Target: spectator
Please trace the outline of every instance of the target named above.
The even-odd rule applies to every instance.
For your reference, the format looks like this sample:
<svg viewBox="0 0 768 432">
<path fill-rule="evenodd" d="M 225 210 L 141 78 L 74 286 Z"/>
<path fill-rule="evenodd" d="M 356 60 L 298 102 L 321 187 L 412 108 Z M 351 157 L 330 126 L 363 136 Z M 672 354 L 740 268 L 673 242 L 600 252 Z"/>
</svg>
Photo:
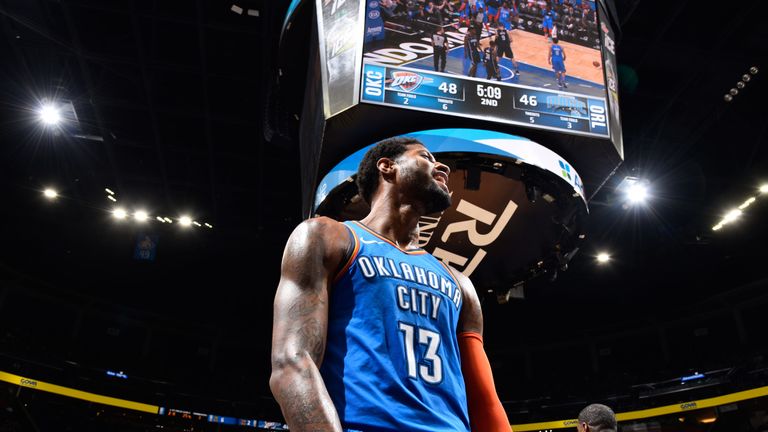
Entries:
<svg viewBox="0 0 768 432">
<path fill-rule="evenodd" d="M 582 410 L 578 415 L 577 432 L 617 432 L 617 423 L 615 415 L 612 409 L 605 405 L 599 404 L 591 404 Z"/>
</svg>

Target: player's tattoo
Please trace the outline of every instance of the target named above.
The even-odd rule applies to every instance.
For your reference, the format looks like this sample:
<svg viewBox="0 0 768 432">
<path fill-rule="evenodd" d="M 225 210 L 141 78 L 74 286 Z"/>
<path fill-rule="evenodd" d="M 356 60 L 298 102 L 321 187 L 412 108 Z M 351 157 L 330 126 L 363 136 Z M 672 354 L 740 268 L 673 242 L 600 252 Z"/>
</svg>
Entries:
<svg viewBox="0 0 768 432">
<path fill-rule="evenodd" d="M 318 320 L 314 318 L 309 318 L 301 323 L 298 333 L 300 345 L 304 347 L 314 362 L 318 365 L 321 361 L 325 350 L 325 330 L 323 324 Z"/>
<path fill-rule="evenodd" d="M 284 386 L 277 396 L 282 405 L 285 412 L 290 413 L 292 429 L 303 431 L 322 431 L 333 430 L 327 419 L 320 401 L 312 395 L 313 392 L 310 386 L 298 385 Z M 309 381 L 312 377 L 306 377 Z"/>
</svg>

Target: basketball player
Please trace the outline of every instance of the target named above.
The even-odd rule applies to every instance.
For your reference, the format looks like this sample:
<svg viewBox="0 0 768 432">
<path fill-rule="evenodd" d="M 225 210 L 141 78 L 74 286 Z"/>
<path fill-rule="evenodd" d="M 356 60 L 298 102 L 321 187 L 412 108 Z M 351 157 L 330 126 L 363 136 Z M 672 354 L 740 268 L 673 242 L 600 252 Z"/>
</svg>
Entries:
<svg viewBox="0 0 768 432">
<path fill-rule="evenodd" d="M 550 40 L 553 38 L 551 32 L 554 25 L 553 21 L 552 12 L 548 10 L 543 13 L 542 25 L 543 33 L 544 31 L 544 36 Z"/>
<path fill-rule="evenodd" d="M 507 2 L 503 2 L 501 6 L 498 11 L 495 19 L 497 23 L 502 24 L 507 30 L 511 29 L 512 10 L 510 8 Z"/>
<path fill-rule="evenodd" d="M 516 75 L 519 75 L 519 67 L 517 62 L 514 57 L 511 47 L 511 38 L 505 26 L 502 22 L 499 22 L 496 34 L 495 42 L 496 42 L 498 53 L 498 58 L 501 59 L 506 55 L 511 61 L 514 67 L 514 71 Z"/>
<path fill-rule="evenodd" d="M 559 89 L 567 88 L 567 85 L 565 81 L 566 73 L 564 62 L 566 59 L 566 55 L 564 50 L 558 43 L 558 38 L 553 38 L 549 51 L 548 62 L 553 68 L 558 85 Z"/>
<path fill-rule="evenodd" d="M 500 72 L 498 62 L 496 41 L 490 39 L 489 46 L 483 50 L 484 63 L 486 70 L 487 78 L 488 80 L 495 79 L 499 81 L 501 80 Z"/>
<path fill-rule="evenodd" d="M 475 78 L 477 67 L 481 60 L 481 55 L 478 34 L 474 28 L 469 28 L 464 40 L 464 57 L 470 59 L 471 65 L 467 75 Z"/>
<path fill-rule="evenodd" d="M 617 422 L 613 410 L 607 406 L 600 404 L 591 404 L 582 410 L 578 416 L 577 431 L 580 432 L 617 432 Z"/>
<path fill-rule="evenodd" d="M 446 62 L 447 40 L 444 34 L 444 30 L 441 25 L 432 36 L 432 43 L 434 54 L 433 53 L 434 61 L 434 70 L 436 71 L 445 72 Z"/>
<path fill-rule="evenodd" d="M 437 161 L 418 140 L 400 137 L 381 141 L 366 153 L 357 172 L 358 193 L 372 206 L 369 214 L 361 220 L 342 223 L 323 217 L 307 220 L 296 228 L 286 244 L 274 306 L 271 389 L 292 432 L 312 431 L 415 432 L 508 432 L 511 428 L 496 393 L 489 362 L 482 346 L 483 319 L 479 298 L 470 280 L 418 247 L 419 217 L 445 210 L 451 203 L 447 166 Z"/>
</svg>

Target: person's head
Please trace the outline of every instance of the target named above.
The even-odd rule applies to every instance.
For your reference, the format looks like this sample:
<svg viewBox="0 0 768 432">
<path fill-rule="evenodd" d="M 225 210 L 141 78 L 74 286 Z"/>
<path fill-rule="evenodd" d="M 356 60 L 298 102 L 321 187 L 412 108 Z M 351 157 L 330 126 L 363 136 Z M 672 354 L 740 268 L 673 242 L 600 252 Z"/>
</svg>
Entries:
<svg viewBox="0 0 768 432">
<path fill-rule="evenodd" d="M 505 27 L 503 23 L 499 22 L 497 25 L 498 28 L 500 29 L 504 29 Z"/>
<path fill-rule="evenodd" d="M 578 432 L 616 432 L 617 428 L 617 424 L 615 415 L 612 409 L 605 405 L 599 404 L 591 404 L 582 410 L 579 414 L 577 428 Z"/>
<path fill-rule="evenodd" d="M 442 26 L 438 26 L 437 29 L 437 33 L 439 34 L 443 34 L 444 32 L 444 30 Z"/>
<path fill-rule="evenodd" d="M 421 142 L 413 138 L 405 137 L 394 137 L 379 142 L 365 154 L 359 166 L 356 180 L 359 193 L 364 200 L 372 206 L 374 201 L 384 189 L 395 191 L 401 199 L 417 202 L 424 206 L 425 215 L 444 210 L 450 206 L 451 201 L 447 183 L 450 170 L 447 166 L 437 161 Z"/>
<path fill-rule="evenodd" d="M 491 47 L 495 47 L 497 45 L 495 41 L 496 40 L 491 39 L 489 42 L 489 44 Z"/>
<path fill-rule="evenodd" d="M 559 38 L 555 37 L 553 38 L 552 39 L 552 43 L 554 44 L 558 44 L 558 39 Z"/>
</svg>

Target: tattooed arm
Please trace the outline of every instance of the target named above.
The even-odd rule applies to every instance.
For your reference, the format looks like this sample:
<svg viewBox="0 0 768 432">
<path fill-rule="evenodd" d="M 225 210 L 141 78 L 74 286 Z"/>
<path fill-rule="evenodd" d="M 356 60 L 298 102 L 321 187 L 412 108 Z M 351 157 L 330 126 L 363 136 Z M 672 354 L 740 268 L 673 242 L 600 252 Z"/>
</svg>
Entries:
<svg viewBox="0 0 768 432">
<path fill-rule="evenodd" d="M 349 241 L 347 230 L 342 224 L 326 218 L 318 218 L 305 221 L 296 228 L 286 244 L 281 267 L 281 277 L 274 303 L 274 318 L 273 322 L 271 390 L 280 406 L 291 431 L 302 432 L 342 431 L 338 415 L 319 372 L 325 350 L 327 328 L 329 289 L 335 270 L 339 268 Z"/>
</svg>

